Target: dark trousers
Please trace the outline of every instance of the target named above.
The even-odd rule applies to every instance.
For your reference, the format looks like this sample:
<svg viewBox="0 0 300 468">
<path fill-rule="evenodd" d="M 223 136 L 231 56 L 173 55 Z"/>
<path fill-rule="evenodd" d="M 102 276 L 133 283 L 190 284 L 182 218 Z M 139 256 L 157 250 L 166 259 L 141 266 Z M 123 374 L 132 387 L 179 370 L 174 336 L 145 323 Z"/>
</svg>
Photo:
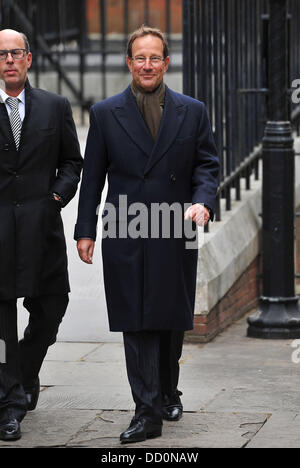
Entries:
<svg viewBox="0 0 300 468">
<path fill-rule="evenodd" d="M 162 424 L 162 404 L 164 395 L 172 396 L 177 388 L 179 377 L 179 360 L 181 356 L 184 336 L 184 332 L 173 330 L 171 331 L 150 331 L 128 332 L 123 332 L 126 363 L 128 379 L 131 387 L 132 395 L 136 405 L 135 417 L 142 417 L 154 423 Z"/>
<path fill-rule="evenodd" d="M 55 343 L 59 325 L 65 313 L 68 303 L 68 294 L 53 296 L 42 296 L 38 298 L 25 298 L 23 304 L 30 314 L 28 325 L 25 330 L 23 339 L 18 342 L 17 323 L 17 300 L 4 301 L 0 301 L 0 334 L 1 344 L 5 346 L 5 360 L 0 358 L 0 422 L 15 418 L 21 421 L 25 415 L 27 410 L 27 401 L 24 389 L 30 389 L 36 382 L 41 367 L 49 346 Z"/>
</svg>

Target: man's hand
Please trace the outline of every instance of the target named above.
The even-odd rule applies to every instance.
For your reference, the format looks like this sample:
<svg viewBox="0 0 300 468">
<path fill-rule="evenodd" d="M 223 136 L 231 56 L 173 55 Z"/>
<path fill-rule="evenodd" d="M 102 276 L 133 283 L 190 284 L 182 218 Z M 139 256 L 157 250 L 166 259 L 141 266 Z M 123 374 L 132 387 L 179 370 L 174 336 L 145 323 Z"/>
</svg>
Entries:
<svg viewBox="0 0 300 468">
<path fill-rule="evenodd" d="M 94 240 L 90 239 L 79 239 L 77 243 L 77 247 L 78 253 L 82 261 L 88 264 L 93 264 L 92 259 L 94 250 L 95 242 Z"/>
<path fill-rule="evenodd" d="M 204 226 L 208 223 L 210 216 L 208 209 L 203 205 L 198 203 L 198 204 L 191 205 L 186 211 L 184 215 L 184 219 L 187 220 L 191 218 L 196 224 L 200 226 Z"/>
</svg>

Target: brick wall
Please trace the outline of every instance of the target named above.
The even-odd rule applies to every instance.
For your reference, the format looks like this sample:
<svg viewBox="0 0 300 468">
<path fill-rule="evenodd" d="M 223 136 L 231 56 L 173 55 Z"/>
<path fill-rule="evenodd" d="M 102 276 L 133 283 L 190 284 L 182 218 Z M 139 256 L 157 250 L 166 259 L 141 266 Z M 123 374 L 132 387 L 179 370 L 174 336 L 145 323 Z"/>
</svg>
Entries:
<svg viewBox="0 0 300 468">
<path fill-rule="evenodd" d="M 228 326 L 235 320 L 241 317 L 248 312 L 257 308 L 258 304 L 258 299 L 261 294 L 261 258 L 259 255 L 249 266 L 227 293 L 225 297 L 221 299 L 211 311 L 206 315 L 195 316 L 194 323 L 194 329 L 185 333 L 185 342 L 208 342 Z"/>
<path fill-rule="evenodd" d="M 107 30 L 108 34 L 113 33 L 124 33 L 124 4 L 123 0 L 107 0 Z M 153 27 L 157 27 L 165 31 L 166 27 L 166 5 L 165 1 L 159 0 L 149 0 L 149 25 Z M 144 10 L 145 6 L 144 0 L 129 0 L 129 33 L 136 29 L 145 22 Z M 99 33 L 100 29 L 100 21 L 99 0 L 87 0 L 87 13 L 88 33 Z M 181 33 L 182 29 L 182 0 L 171 0 L 170 5 L 171 12 L 170 19 L 172 33 Z"/>
</svg>

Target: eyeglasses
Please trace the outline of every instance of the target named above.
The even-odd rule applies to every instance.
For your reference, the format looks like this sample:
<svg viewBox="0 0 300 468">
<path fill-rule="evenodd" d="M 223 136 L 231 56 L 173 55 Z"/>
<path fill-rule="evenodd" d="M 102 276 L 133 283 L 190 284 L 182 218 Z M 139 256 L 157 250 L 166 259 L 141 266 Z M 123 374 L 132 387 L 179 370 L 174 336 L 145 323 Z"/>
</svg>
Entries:
<svg viewBox="0 0 300 468">
<path fill-rule="evenodd" d="M 3 61 L 7 59 L 9 53 L 10 53 L 13 60 L 19 60 L 23 58 L 27 52 L 27 50 L 25 49 L 12 49 L 10 50 L 0 50 L 0 61 Z"/>
<path fill-rule="evenodd" d="M 155 56 L 149 58 L 150 63 L 154 66 L 157 66 L 162 63 L 165 59 L 161 57 Z M 143 56 L 139 56 L 131 58 L 131 60 L 136 62 L 137 65 L 144 65 L 148 59 L 148 58 L 147 58 Z"/>
</svg>

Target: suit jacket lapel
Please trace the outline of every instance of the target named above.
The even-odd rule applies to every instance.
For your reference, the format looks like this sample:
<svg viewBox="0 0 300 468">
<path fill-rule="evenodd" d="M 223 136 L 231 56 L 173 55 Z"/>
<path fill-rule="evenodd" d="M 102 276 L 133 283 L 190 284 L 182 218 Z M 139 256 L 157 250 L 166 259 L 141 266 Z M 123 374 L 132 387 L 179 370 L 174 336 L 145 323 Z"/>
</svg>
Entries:
<svg viewBox="0 0 300 468">
<path fill-rule="evenodd" d="M 166 85 L 165 105 L 161 123 L 159 132 L 150 158 L 149 159 L 145 169 L 144 174 L 150 171 L 153 166 L 164 156 L 173 143 L 177 135 L 184 120 L 186 112 L 186 106 L 179 103 L 177 104 L 172 97 L 172 93 Z"/>
<path fill-rule="evenodd" d="M 6 106 L 0 95 L 0 126 L 1 130 L 4 134 L 7 139 L 7 144 L 11 141 L 13 145 L 14 144 L 14 140 L 13 135 L 11 128 L 9 117 Z"/>
<path fill-rule="evenodd" d="M 136 145 L 148 156 L 150 156 L 152 152 L 154 146 L 154 142 L 150 132 L 139 110 L 135 99 L 129 86 L 124 93 L 124 102 L 119 106 L 115 107 L 112 111 L 116 118 L 119 123 L 123 128 Z"/>
<path fill-rule="evenodd" d="M 27 124 L 31 109 L 31 91 L 32 89 L 30 84 L 28 80 L 27 79 L 25 86 L 25 116 L 22 124 L 21 137 L 20 136 L 19 150 L 23 149 L 22 148 L 22 142 L 24 135 L 25 130 L 27 126 Z"/>
<path fill-rule="evenodd" d="M 1 132 L 3 132 L 8 140 L 14 142 L 13 136 L 10 123 L 9 118 L 6 107 L 5 103 L 1 101 L 0 106 L 0 122 Z"/>
</svg>

